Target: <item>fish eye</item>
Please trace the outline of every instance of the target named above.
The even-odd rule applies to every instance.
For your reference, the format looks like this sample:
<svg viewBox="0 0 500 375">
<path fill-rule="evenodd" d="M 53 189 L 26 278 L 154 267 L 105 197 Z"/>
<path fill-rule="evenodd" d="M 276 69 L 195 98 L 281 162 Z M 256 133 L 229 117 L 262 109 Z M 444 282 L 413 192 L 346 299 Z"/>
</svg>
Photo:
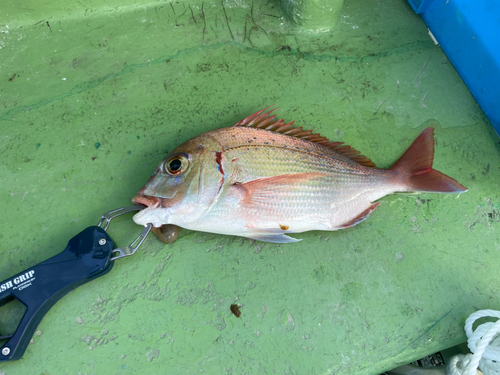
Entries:
<svg viewBox="0 0 500 375">
<path fill-rule="evenodd" d="M 171 156 L 169 159 L 168 158 L 164 164 L 164 168 L 165 172 L 171 175 L 178 175 L 184 173 L 187 169 L 189 165 L 189 160 L 185 155 L 181 154 Z"/>
<path fill-rule="evenodd" d="M 177 172 L 181 167 L 182 165 L 182 161 L 178 159 L 174 159 L 169 163 L 168 168 L 171 173 Z"/>
</svg>

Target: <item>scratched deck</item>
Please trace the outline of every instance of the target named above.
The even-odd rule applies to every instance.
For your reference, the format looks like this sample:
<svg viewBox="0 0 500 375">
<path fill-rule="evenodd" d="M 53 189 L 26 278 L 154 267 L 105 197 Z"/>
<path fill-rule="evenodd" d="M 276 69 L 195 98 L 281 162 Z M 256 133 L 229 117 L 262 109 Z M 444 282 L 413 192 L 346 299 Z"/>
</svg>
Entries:
<svg viewBox="0 0 500 375">
<path fill-rule="evenodd" d="M 469 313 L 482 308 L 498 308 L 500 300 L 499 138 L 441 50 L 430 40 L 425 26 L 404 1 L 353 0 L 344 5 L 338 30 L 323 35 L 288 34 L 274 2 L 241 3 L 206 1 L 143 4 L 137 1 L 93 3 L 88 8 L 65 1 L 45 3 L 39 0 L 28 9 L 8 5 L 0 18 L 0 176 L 1 186 L 0 281 L 61 251 L 69 238 L 89 225 L 95 225 L 103 211 L 127 205 L 167 150 L 201 132 L 231 124 L 265 106 L 277 103 L 280 116 L 361 150 L 380 167 L 389 167 L 426 126 L 436 127 L 435 167 L 471 189 L 463 195 L 407 194 L 388 196 L 364 224 L 338 232 L 313 232 L 297 235 L 303 242 L 287 245 L 253 243 L 239 238 L 183 231 L 178 241 L 167 247 L 151 236 L 135 256 L 117 262 L 112 272 L 70 293 L 47 314 L 22 361 L 0 364 L 1 374 L 200 374 L 374 374 L 464 341 L 463 324 Z M 112 223 L 110 234 L 123 245 L 139 230 L 127 217 Z M 229 310 L 232 303 L 241 305 L 239 319 Z M 5 320 L 9 309 L 3 309 L 0 318 Z"/>
</svg>

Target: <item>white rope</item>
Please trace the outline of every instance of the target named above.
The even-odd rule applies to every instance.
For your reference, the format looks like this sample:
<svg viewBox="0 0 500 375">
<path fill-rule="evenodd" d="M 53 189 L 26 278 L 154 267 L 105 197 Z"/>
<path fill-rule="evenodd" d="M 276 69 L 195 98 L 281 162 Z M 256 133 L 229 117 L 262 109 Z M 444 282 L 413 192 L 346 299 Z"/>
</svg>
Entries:
<svg viewBox="0 0 500 375">
<path fill-rule="evenodd" d="M 486 375 L 500 375 L 500 311 L 492 310 L 479 310 L 469 316 L 465 324 L 465 329 L 468 339 L 468 346 L 473 354 L 459 355 L 452 357 L 447 367 L 447 371 L 448 375 L 475 375 L 479 373 L 478 368 Z M 491 317 L 499 319 L 496 323 L 489 322 L 485 323 L 478 326 L 474 332 L 472 328 L 475 321 L 484 317 Z"/>
</svg>

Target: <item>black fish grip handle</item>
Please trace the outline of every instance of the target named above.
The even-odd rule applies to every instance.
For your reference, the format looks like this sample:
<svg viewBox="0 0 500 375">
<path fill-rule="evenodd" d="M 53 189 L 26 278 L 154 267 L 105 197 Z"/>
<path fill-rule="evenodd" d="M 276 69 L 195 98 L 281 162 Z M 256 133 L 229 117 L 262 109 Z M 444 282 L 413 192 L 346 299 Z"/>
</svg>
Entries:
<svg viewBox="0 0 500 375">
<path fill-rule="evenodd" d="M 22 357 L 39 323 L 51 307 L 60 299 L 70 291 L 85 283 L 105 274 L 112 269 L 114 262 L 110 260 L 114 244 L 112 240 L 101 227 L 89 227 L 71 239 L 64 251 L 0 283 L 0 306 L 15 299 L 23 303 L 27 308 L 16 330 L 13 334 L 3 336 L 0 331 L 0 339 L 9 339 L 0 349 L 0 361 L 16 360 Z"/>
<path fill-rule="evenodd" d="M 144 240 L 151 229 L 151 224 L 145 227 L 138 238 L 130 245 L 117 249 L 114 242 L 105 230 L 108 226 L 111 219 L 121 214 L 141 210 L 142 206 L 132 206 L 104 213 L 99 226 L 90 226 L 72 238 L 65 249 L 60 253 L 0 283 L 0 306 L 16 299 L 25 305 L 26 310 L 17 328 L 13 334 L 2 335 L 0 331 L 0 340 L 8 340 L 2 346 L 0 343 L 0 361 L 17 360 L 22 357 L 39 323 L 51 307 L 66 294 L 79 286 L 108 273 L 114 265 L 114 260 L 134 253 Z M 100 226 L 105 223 L 104 229 Z"/>
</svg>

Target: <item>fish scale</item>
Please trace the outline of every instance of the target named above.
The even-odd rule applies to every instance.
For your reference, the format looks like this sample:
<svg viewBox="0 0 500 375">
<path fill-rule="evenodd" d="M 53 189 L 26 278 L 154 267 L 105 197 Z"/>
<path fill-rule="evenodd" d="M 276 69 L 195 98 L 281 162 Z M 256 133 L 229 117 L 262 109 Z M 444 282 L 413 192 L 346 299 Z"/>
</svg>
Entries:
<svg viewBox="0 0 500 375">
<path fill-rule="evenodd" d="M 333 208 L 349 205 L 355 207 L 358 202 L 350 204 L 349 200 L 352 196 L 346 198 L 338 184 L 336 189 L 332 189 L 333 185 L 328 183 L 331 178 L 321 178 L 321 182 L 317 180 L 318 186 L 311 186 L 312 182 L 308 182 L 291 190 L 280 190 L 268 198 L 264 196 L 261 200 L 256 199 L 252 200 L 251 205 L 243 205 L 236 207 L 225 200 L 220 200 L 216 206 L 203 219 L 208 223 L 220 223 L 227 221 L 226 225 L 234 227 L 235 231 L 240 226 L 239 222 L 223 220 L 228 217 L 228 212 L 232 212 L 234 217 L 244 217 L 245 225 L 253 228 L 268 229 L 278 229 L 281 224 L 286 224 L 291 232 L 299 232 L 316 229 L 331 230 L 336 229 L 336 224 L 340 224 L 346 221 L 343 215 L 339 215 Z M 359 211 L 363 211 L 366 198 L 362 197 L 364 181 L 356 187 L 351 185 L 351 194 L 354 189 L 358 190 L 357 199 L 362 201 Z M 215 231 L 218 229 L 211 226 L 210 231 Z M 350 219 L 356 215 L 351 214 Z M 204 227 L 208 230 L 208 224 Z M 339 220 L 334 220 L 339 216 Z"/>
<path fill-rule="evenodd" d="M 231 173 L 238 174 L 238 171 L 245 170 L 244 182 L 252 181 L 257 179 L 288 174 L 315 172 L 324 174 L 324 177 L 308 181 L 299 185 L 303 188 L 299 190 L 299 186 L 295 187 L 293 191 L 302 191 L 306 193 L 311 193 L 315 190 L 317 196 L 330 200 L 336 196 L 343 195 L 347 186 L 351 189 L 369 189 L 371 185 L 379 183 L 387 178 L 387 172 L 383 170 L 375 170 L 370 174 L 360 173 L 361 168 L 356 169 L 340 161 L 331 161 L 324 157 L 320 158 L 310 154 L 305 155 L 297 151 L 278 148 L 268 148 L 265 153 L 257 150 L 252 150 L 245 153 L 237 152 L 227 151 L 227 159 L 226 163 L 229 177 L 230 179 Z M 231 164 L 230 159 L 238 154 L 238 160 Z M 285 196 L 291 197 L 296 194 L 284 191 Z M 238 181 L 229 181 L 233 183 Z"/>
<path fill-rule="evenodd" d="M 336 230 L 351 227 L 365 220 L 378 205 L 377 199 L 394 192 L 417 191 L 460 193 L 468 190 L 451 178 L 433 169 L 434 141 L 432 128 L 424 130 L 401 158 L 389 169 L 379 169 L 367 158 L 351 147 L 338 142 L 332 142 L 321 136 L 276 119 L 269 111 L 262 110 L 237 123 L 232 127 L 217 129 L 200 135 L 175 148 L 158 166 L 154 174 L 132 201 L 149 206 L 134 216 L 136 224 L 152 223 L 156 226 L 172 224 L 194 230 L 247 237 L 263 241 L 283 243 L 298 241 L 285 234 L 316 230 Z"/>
</svg>

